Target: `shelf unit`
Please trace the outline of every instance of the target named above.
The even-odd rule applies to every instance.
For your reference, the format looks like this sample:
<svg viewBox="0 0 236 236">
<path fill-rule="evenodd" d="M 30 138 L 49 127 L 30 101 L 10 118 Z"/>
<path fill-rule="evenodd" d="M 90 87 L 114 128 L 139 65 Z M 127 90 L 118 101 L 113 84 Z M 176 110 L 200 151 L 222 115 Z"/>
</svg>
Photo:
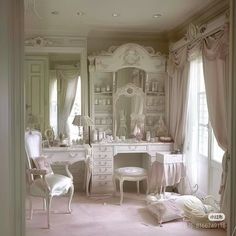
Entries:
<svg viewBox="0 0 236 236">
<path fill-rule="evenodd" d="M 156 127 L 158 120 L 162 117 L 164 120 L 166 116 L 166 104 L 165 85 L 166 77 L 167 77 L 166 73 L 163 71 L 164 72 L 154 73 L 149 73 L 146 79 L 145 84 L 145 93 L 146 97 L 145 99 L 146 107 L 146 111 L 145 116 L 146 114 L 145 130 L 151 132 L 151 137 L 155 137 L 155 125 Z"/>
<path fill-rule="evenodd" d="M 166 77 L 166 57 L 148 47 L 144 47 L 137 44 L 129 43 L 121 46 L 108 48 L 108 51 L 104 51 L 99 54 L 90 56 L 88 57 L 89 61 L 90 107 L 90 115 L 93 120 L 95 125 L 93 130 L 102 131 L 106 132 L 106 134 L 113 134 L 113 138 L 117 135 L 115 133 L 117 126 L 117 122 L 115 116 L 119 113 L 114 111 L 114 99 L 117 89 L 124 87 L 128 83 L 140 84 L 137 86 L 141 87 L 144 93 L 144 109 L 143 111 L 145 115 L 145 131 L 152 131 L 161 116 L 165 121 L 166 105 L 165 83 Z M 117 80 L 118 76 L 118 70 L 121 74 L 121 69 L 127 69 L 125 68 L 139 69 L 140 71 L 144 71 L 145 75 L 140 79 L 136 80 L 130 77 L 126 80 L 122 79 L 126 75 L 132 75 L 128 72 L 123 70 L 121 76 L 122 78 Z M 155 132 L 151 135 L 155 138 Z"/>
</svg>

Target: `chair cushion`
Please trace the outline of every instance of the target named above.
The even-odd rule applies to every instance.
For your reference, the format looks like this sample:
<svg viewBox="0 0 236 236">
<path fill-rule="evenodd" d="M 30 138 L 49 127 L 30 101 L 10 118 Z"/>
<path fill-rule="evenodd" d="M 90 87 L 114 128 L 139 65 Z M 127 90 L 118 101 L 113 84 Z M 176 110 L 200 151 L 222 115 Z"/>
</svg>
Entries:
<svg viewBox="0 0 236 236">
<path fill-rule="evenodd" d="M 147 171 L 143 168 L 137 167 L 121 167 L 123 168 L 119 168 L 115 170 L 115 174 L 119 175 L 120 176 L 127 176 L 132 177 L 141 176 L 145 176 L 147 175 Z"/>
<path fill-rule="evenodd" d="M 47 173 L 53 173 L 52 169 L 49 162 L 48 161 L 46 156 L 39 156 L 41 157 L 37 157 L 33 159 L 34 163 L 36 168 L 42 170 L 46 170 Z"/>
<path fill-rule="evenodd" d="M 72 185 L 73 184 L 71 179 L 68 177 L 62 175 L 54 174 L 49 174 L 45 176 L 45 179 L 50 189 L 50 194 L 53 196 L 57 196 L 62 195 L 67 193 L 69 189 Z M 30 189 L 30 194 L 34 196 L 46 196 L 47 192 L 47 187 L 45 184 L 44 180 L 42 178 L 38 178 L 40 179 L 37 179 L 31 184 Z"/>
</svg>

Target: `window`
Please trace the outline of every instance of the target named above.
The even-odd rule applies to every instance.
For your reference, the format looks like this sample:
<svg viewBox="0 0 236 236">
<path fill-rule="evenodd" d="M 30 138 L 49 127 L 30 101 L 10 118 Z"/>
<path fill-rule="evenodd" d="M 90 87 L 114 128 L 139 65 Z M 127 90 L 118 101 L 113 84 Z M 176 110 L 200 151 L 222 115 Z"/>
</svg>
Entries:
<svg viewBox="0 0 236 236">
<path fill-rule="evenodd" d="M 189 98 L 192 104 L 192 106 L 196 105 L 197 109 L 193 112 L 194 108 L 190 108 L 192 113 L 197 114 L 197 121 L 195 121 L 197 125 L 197 131 L 195 137 L 196 141 L 192 140 L 192 143 L 197 143 L 197 151 L 200 156 L 208 157 L 215 161 L 220 162 L 222 161 L 224 151 L 220 148 L 217 142 L 210 124 L 209 120 L 207 103 L 205 85 L 203 71 L 202 58 L 198 58 L 191 61 L 190 68 L 190 98 Z M 192 101 L 197 98 L 197 102 Z M 196 119 L 195 117 L 191 119 Z"/>
<path fill-rule="evenodd" d="M 78 127 L 72 124 L 73 120 L 75 116 L 76 115 L 80 115 L 81 113 L 81 80 L 80 75 L 78 78 L 76 94 L 73 106 L 69 117 L 68 118 L 67 122 L 69 129 L 69 137 L 70 141 L 75 140 L 79 138 L 78 135 L 79 132 Z"/>
<path fill-rule="evenodd" d="M 54 135 L 57 136 L 58 132 L 58 123 L 57 112 L 58 114 L 57 105 L 57 80 L 55 76 L 55 74 L 51 73 L 50 85 L 49 94 L 50 94 L 49 97 L 50 115 L 49 114 L 50 120 L 49 119 L 50 125 L 50 127 L 52 127 L 54 131 Z"/>
<path fill-rule="evenodd" d="M 197 66 L 199 67 L 198 84 L 198 110 L 198 150 L 199 154 L 207 157 L 208 156 L 208 152 L 209 126 L 209 121 L 207 103 L 206 96 L 204 79 L 202 67 L 202 62 L 201 60 L 197 60 Z"/>
</svg>

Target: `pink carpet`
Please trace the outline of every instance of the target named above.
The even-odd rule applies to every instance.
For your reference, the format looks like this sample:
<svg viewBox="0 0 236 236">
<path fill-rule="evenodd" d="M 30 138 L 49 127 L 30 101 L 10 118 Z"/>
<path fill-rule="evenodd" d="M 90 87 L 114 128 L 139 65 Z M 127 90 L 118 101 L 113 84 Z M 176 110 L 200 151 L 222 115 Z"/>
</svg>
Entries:
<svg viewBox="0 0 236 236">
<path fill-rule="evenodd" d="M 72 214 L 51 214 L 51 229 L 45 229 L 46 223 L 46 214 L 40 208 L 42 209 L 42 199 L 35 199 L 33 205 L 35 210 L 32 221 L 26 219 L 26 228 L 27 236 L 111 236 L 153 236 L 164 236 L 168 235 L 173 236 L 222 236 L 226 236 L 226 232 L 221 229 L 196 229 L 186 222 L 182 221 L 178 221 L 166 223 L 161 227 L 157 226 L 155 218 L 146 210 L 145 206 L 144 195 L 137 196 L 136 194 L 130 193 L 125 193 L 124 198 L 124 202 L 122 206 L 118 205 L 119 197 L 100 198 L 92 197 L 87 198 L 84 194 L 76 193 L 74 197 L 72 207 L 73 211 Z M 52 209 L 58 210 L 62 211 L 66 209 L 66 198 L 54 198 L 52 204 Z"/>
</svg>

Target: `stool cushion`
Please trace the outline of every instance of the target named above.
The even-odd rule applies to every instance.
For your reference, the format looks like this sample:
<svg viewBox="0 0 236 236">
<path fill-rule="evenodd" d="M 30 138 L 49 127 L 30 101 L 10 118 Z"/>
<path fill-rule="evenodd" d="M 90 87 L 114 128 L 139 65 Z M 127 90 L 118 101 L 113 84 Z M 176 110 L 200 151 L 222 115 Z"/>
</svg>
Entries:
<svg viewBox="0 0 236 236">
<path fill-rule="evenodd" d="M 121 167 L 123 168 L 119 168 L 115 170 L 115 173 L 116 175 L 133 177 L 140 176 L 145 176 L 147 175 L 147 171 L 143 168 L 137 167 Z"/>
</svg>

